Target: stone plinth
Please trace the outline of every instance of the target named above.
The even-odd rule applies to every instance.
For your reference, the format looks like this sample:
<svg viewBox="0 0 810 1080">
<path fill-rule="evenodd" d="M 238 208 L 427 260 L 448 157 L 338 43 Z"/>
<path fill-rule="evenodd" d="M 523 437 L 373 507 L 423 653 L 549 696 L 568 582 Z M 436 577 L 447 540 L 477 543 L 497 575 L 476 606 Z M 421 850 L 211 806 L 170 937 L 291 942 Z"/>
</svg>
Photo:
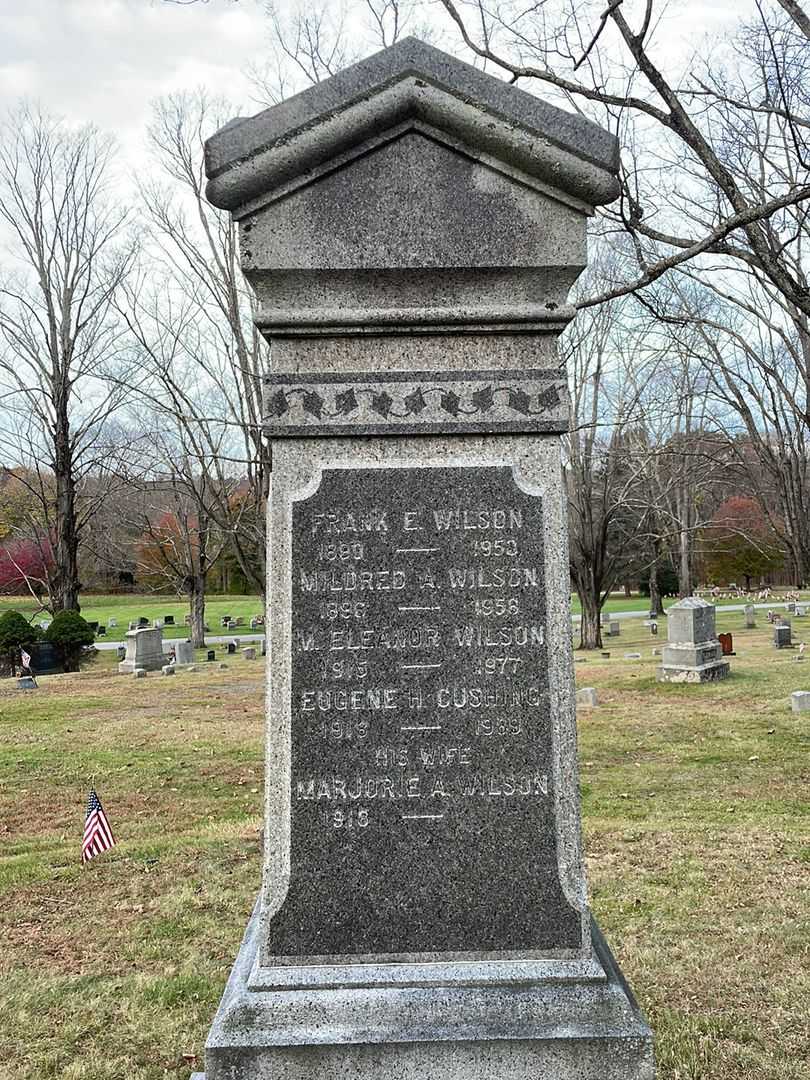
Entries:
<svg viewBox="0 0 810 1080">
<path fill-rule="evenodd" d="M 713 681 L 727 677 L 730 670 L 730 663 L 722 658 L 723 652 L 715 630 L 715 606 L 697 597 L 688 597 L 671 606 L 667 613 L 668 644 L 662 649 L 662 664 L 658 671 L 658 681 L 694 683 Z"/>
<path fill-rule="evenodd" d="M 207 142 L 208 197 L 239 221 L 242 266 L 259 299 L 256 323 L 273 345 L 263 420 L 274 449 L 268 525 L 269 665 L 264 887 L 206 1044 L 206 1080 L 303 1080 L 312 1076 L 411 1079 L 543 1076 L 559 1080 L 648 1080 L 653 1076 L 652 1037 L 590 916 L 581 850 L 565 496 L 559 443 L 568 423 L 567 381 L 556 356 L 556 338 L 573 316 L 567 293 L 586 263 L 585 219 L 616 194 L 617 146 L 611 135 L 410 38 L 250 120 L 231 123 Z"/>
<path fill-rule="evenodd" d="M 119 673 L 131 673 L 138 669 L 157 671 L 163 667 L 166 661 L 163 653 L 162 638 L 162 630 L 158 628 L 142 628 L 129 631 L 126 635 L 126 656 L 118 665 Z"/>
<path fill-rule="evenodd" d="M 774 626 L 773 635 L 773 646 L 778 649 L 785 648 L 790 648 L 792 645 L 791 626 L 780 623 Z"/>
</svg>

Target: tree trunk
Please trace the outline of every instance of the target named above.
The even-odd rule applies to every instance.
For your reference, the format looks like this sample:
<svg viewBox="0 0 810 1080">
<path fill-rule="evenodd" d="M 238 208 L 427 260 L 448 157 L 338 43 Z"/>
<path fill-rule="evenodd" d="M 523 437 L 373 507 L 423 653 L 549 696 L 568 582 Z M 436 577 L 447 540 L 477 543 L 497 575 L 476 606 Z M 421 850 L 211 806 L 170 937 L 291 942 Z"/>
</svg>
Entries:
<svg viewBox="0 0 810 1080">
<path fill-rule="evenodd" d="M 631 584 L 625 583 L 623 587 L 624 591 L 624 596 L 628 599 L 632 597 L 632 588 Z"/>
<path fill-rule="evenodd" d="M 657 563 L 654 563 L 650 571 L 649 582 L 649 613 L 651 618 L 657 618 L 663 614 L 663 609 L 657 579 Z"/>
<path fill-rule="evenodd" d="M 189 584 L 189 595 L 191 624 L 190 628 L 192 645 L 196 649 L 204 648 L 206 644 L 205 637 L 205 618 L 206 586 L 205 578 L 199 574 L 192 577 Z"/>
<path fill-rule="evenodd" d="M 581 605 L 582 613 L 580 625 L 580 649 L 602 649 L 601 628 L 600 620 L 601 610 L 600 595 L 598 590 L 594 589 L 583 588 L 582 582 L 578 582 L 577 590 Z"/>
<path fill-rule="evenodd" d="M 69 422 L 66 405 L 62 405 L 61 398 L 57 397 L 54 450 L 54 469 L 56 496 L 53 554 L 55 563 L 52 577 L 51 598 L 54 612 L 62 610 L 80 610 L 79 598 L 80 584 L 78 574 L 78 534 L 76 518 L 75 491 Z"/>
</svg>

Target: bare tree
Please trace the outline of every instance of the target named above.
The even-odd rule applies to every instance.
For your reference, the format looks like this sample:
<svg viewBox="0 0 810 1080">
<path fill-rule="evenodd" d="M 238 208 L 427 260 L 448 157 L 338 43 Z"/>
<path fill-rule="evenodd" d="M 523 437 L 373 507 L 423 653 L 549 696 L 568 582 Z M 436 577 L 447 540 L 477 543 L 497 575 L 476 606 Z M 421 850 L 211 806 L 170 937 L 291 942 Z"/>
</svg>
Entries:
<svg viewBox="0 0 810 1080">
<path fill-rule="evenodd" d="M 238 529 L 234 528 L 229 486 L 221 475 L 209 493 L 208 512 L 227 535 L 240 569 L 257 592 L 264 592 L 265 513 L 270 474 L 270 448 L 262 433 L 262 382 L 268 363 L 269 350 L 252 322 L 253 296 L 242 275 L 239 263 L 237 228 L 232 219 L 209 205 L 204 196 L 203 145 L 205 137 L 222 123 L 231 110 L 200 91 L 164 99 L 156 105 L 149 136 L 155 159 L 167 183 L 153 182 L 141 186 L 149 237 L 150 279 L 155 265 L 161 267 L 165 289 L 129 289 L 126 321 L 159 378 L 164 402 L 171 401 L 178 412 L 176 422 L 210 443 L 210 431 L 228 428 L 232 437 L 222 440 L 229 473 L 238 468 L 246 480 L 249 496 L 242 504 Z M 179 332 L 173 320 L 181 296 L 183 312 L 183 364 L 166 363 L 167 343 L 179 344 Z"/>
<path fill-rule="evenodd" d="M 2 422 L 0 434 L 7 459 L 26 467 L 23 473 L 30 495 L 41 506 L 43 525 L 53 552 L 53 569 L 49 577 L 51 609 L 79 609 L 78 550 L 82 532 L 91 519 L 98 499 L 82 497 L 84 478 L 110 465 L 110 420 L 126 394 L 127 379 L 106 380 L 108 370 L 122 366 L 120 326 L 114 315 L 113 300 L 130 267 L 134 248 L 124 239 L 127 213 L 110 194 L 111 160 L 115 144 L 90 127 L 74 130 L 24 104 L 6 118 L 0 134 L 0 217 L 7 256 L 7 270 L 0 284 L 0 363 Z"/>
<path fill-rule="evenodd" d="M 491 8 L 481 0 L 440 0 L 468 47 L 479 60 L 499 68 L 513 81 L 534 81 L 581 109 L 591 111 L 620 134 L 625 145 L 621 201 L 607 216 L 632 238 L 637 263 L 635 275 L 578 302 L 583 307 L 650 285 L 669 271 L 705 253 L 718 254 L 755 266 L 777 292 L 806 316 L 810 314 L 810 291 L 768 224 L 774 214 L 793 206 L 805 214 L 810 200 L 810 180 L 805 169 L 799 169 L 778 188 L 763 191 L 746 184 L 727 166 L 725 132 L 718 112 L 719 96 L 701 80 L 699 66 L 694 64 L 671 79 L 665 72 L 669 59 L 668 42 L 655 32 L 666 5 L 660 0 L 647 0 L 636 24 L 632 25 L 623 0 L 561 0 L 557 4 L 523 5 L 511 0 Z M 795 136 L 809 128 L 810 114 L 806 93 L 783 94 L 786 66 L 807 53 L 807 15 L 796 0 L 779 0 L 790 21 L 756 0 L 758 31 L 770 48 L 771 92 L 763 99 L 725 96 L 723 103 L 740 113 L 785 119 Z M 683 195 L 693 209 L 695 187 L 705 188 L 702 216 L 677 212 Z M 740 81 L 746 80 L 747 64 L 743 57 Z"/>
</svg>

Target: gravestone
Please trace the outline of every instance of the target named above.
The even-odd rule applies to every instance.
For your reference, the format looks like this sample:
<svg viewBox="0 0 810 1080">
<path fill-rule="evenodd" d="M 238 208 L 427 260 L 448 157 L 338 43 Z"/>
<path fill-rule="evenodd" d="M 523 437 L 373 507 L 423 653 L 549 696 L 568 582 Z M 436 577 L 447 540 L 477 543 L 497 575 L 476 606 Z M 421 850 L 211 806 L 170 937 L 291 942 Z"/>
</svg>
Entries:
<svg viewBox="0 0 810 1080">
<path fill-rule="evenodd" d="M 581 705 L 589 707 L 598 707 L 598 700 L 596 688 L 587 687 L 576 690 L 575 700 L 577 705 Z"/>
<path fill-rule="evenodd" d="M 608 636 L 612 637 L 616 637 L 620 636 L 620 623 L 617 621 L 611 621 L 609 624 Z"/>
<path fill-rule="evenodd" d="M 23 675 L 18 678 L 17 683 L 17 688 L 26 691 L 38 689 L 38 686 L 35 677 L 30 675 Z"/>
<path fill-rule="evenodd" d="M 64 672 L 64 663 L 60 651 L 52 642 L 40 641 L 31 644 L 27 650 L 31 658 L 30 665 L 31 672 L 36 675 L 44 675 Z"/>
<path fill-rule="evenodd" d="M 801 618 L 806 617 L 806 606 L 802 604 L 797 603 L 795 607 L 795 615 Z"/>
<path fill-rule="evenodd" d="M 209 199 L 239 220 L 242 268 L 257 294 L 256 325 L 272 343 L 272 370 L 266 386 L 265 431 L 272 442 L 268 582 L 270 598 L 265 883 L 206 1044 L 205 1080 L 305 1080 L 317 1076 L 371 1080 L 524 1080 L 649 1080 L 654 1074 L 651 1036 L 589 911 L 581 855 L 565 501 L 559 437 L 567 430 L 567 391 L 555 341 L 574 314 L 566 296 L 586 263 L 585 218 L 617 194 L 617 144 L 607 132 L 410 38 L 257 116 L 225 126 L 206 145 Z"/>
<path fill-rule="evenodd" d="M 786 603 L 786 609 L 788 613 L 795 614 L 796 608 L 796 603 L 792 601 Z"/>
<path fill-rule="evenodd" d="M 658 671 L 658 681 L 699 683 L 723 679 L 729 675 L 730 664 L 722 658 L 722 647 L 715 632 L 715 606 L 695 596 L 686 598 L 669 607 L 667 620 L 668 644 L 662 649 L 662 664 Z"/>
<path fill-rule="evenodd" d="M 227 643 L 227 651 L 228 655 L 235 655 L 237 648 L 237 641 L 231 641 Z"/>
<path fill-rule="evenodd" d="M 119 673 L 129 673 L 137 669 L 157 671 L 165 664 L 162 641 L 162 629 L 153 627 L 133 630 L 126 633 L 126 656 L 118 665 Z"/>
<path fill-rule="evenodd" d="M 107 624 L 109 628 L 117 628 L 117 619 L 113 617 L 109 618 Z"/>
<path fill-rule="evenodd" d="M 723 656 L 727 656 L 734 655 L 733 640 L 733 636 L 731 632 L 718 634 L 718 640 L 721 646 Z"/>
<path fill-rule="evenodd" d="M 168 627 L 170 626 L 174 626 L 175 624 L 174 616 L 170 614 L 164 616 L 164 625 Z"/>
<path fill-rule="evenodd" d="M 215 661 L 216 657 L 215 650 L 207 650 L 206 661 L 211 662 Z"/>
<path fill-rule="evenodd" d="M 653 621 L 650 625 L 650 631 L 652 636 L 657 636 L 659 627 L 657 622 Z"/>
<path fill-rule="evenodd" d="M 245 660 L 252 660 L 256 658 L 256 651 L 255 647 L 246 647 L 242 649 L 242 654 Z"/>
<path fill-rule="evenodd" d="M 796 691 L 791 693 L 791 703 L 792 711 L 797 713 L 799 712 L 810 711 L 810 692 L 804 691 Z"/>
<path fill-rule="evenodd" d="M 117 648 L 117 658 L 119 662 L 125 659 L 126 653 L 126 647 L 120 644 Z"/>
<path fill-rule="evenodd" d="M 194 647 L 190 641 L 177 641 L 174 646 L 175 654 L 175 664 L 180 665 L 192 664 L 194 661 Z"/>
<path fill-rule="evenodd" d="M 106 625 L 99 625 L 97 632 L 97 636 L 106 636 L 107 629 Z"/>
<path fill-rule="evenodd" d="M 744 607 L 745 623 L 745 629 L 752 629 L 756 628 L 755 609 L 754 605 L 749 604 Z"/>
<path fill-rule="evenodd" d="M 790 625 L 780 624 L 774 626 L 773 635 L 773 646 L 778 649 L 792 647 L 791 629 Z"/>
<path fill-rule="evenodd" d="M 149 619 L 146 617 L 140 617 L 137 621 L 137 628 L 141 629 L 149 627 Z"/>
</svg>

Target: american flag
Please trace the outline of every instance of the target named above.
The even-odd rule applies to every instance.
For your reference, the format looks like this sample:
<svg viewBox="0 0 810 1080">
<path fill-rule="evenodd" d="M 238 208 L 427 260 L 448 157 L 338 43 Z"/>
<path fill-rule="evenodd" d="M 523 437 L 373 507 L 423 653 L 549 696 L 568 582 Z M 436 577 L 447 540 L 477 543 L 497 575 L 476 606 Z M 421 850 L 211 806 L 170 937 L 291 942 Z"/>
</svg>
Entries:
<svg viewBox="0 0 810 1080">
<path fill-rule="evenodd" d="M 89 794 L 82 845 L 82 863 L 87 862 L 95 856 L 113 847 L 116 842 L 101 803 L 95 789 L 91 789 Z"/>
<path fill-rule="evenodd" d="M 31 661 L 31 656 L 25 650 L 21 648 L 20 651 L 22 668 L 26 669 L 30 669 Z"/>
</svg>

